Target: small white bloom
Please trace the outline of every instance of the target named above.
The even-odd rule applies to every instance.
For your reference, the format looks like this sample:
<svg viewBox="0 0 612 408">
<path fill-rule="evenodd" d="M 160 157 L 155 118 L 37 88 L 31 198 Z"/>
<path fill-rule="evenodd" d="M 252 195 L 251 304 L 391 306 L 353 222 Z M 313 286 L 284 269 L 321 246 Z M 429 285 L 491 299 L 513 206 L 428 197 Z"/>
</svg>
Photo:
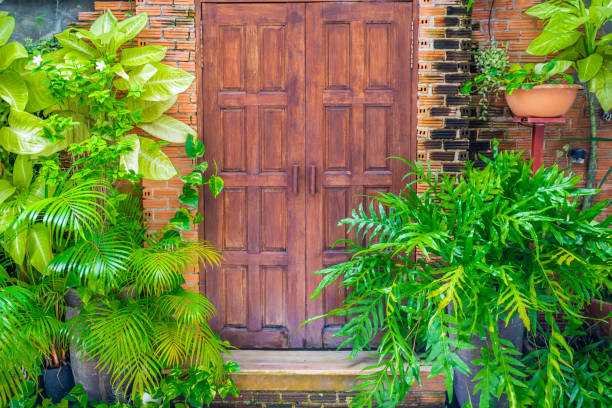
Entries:
<svg viewBox="0 0 612 408">
<path fill-rule="evenodd" d="M 42 56 L 38 55 L 37 55 L 33 57 L 33 63 L 38 66 L 40 66 L 43 60 Z"/>
<path fill-rule="evenodd" d="M 97 61 L 95 65 L 96 70 L 101 71 L 103 71 L 106 67 L 106 65 L 104 61 Z"/>
</svg>

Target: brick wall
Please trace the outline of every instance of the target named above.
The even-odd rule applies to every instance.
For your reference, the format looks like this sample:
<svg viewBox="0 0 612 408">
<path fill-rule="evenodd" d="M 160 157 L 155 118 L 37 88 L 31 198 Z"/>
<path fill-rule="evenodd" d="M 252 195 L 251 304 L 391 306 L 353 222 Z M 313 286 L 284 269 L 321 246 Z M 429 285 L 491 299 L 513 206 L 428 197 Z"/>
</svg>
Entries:
<svg viewBox="0 0 612 408">
<path fill-rule="evenodd" d="M 460 94 L 459 90 L 464 82 L 470 78 L 471 38 L 472 33 L 466 9 L 461 0 L 420 0 L 419 21 L 418 82 L 417 133 L 417 159 L 430 162 L 432 169 L 452 173 L 462 170 L 467 159 L 470 142 L 468 128 L 469 120 L 467 116 L 471 99 Z"/>
<path fill-rule="evenodd" d="M 489 39 L 489 12 L 491 16 L 491 38 L 503 44 L 507 44 L 511 63 L 543 62 L 543 58 L 526 54 L 525 50 L 531 41 L 538 36 L 541 28 L 541 21 L 522 12 L 528 8 L 541 2 L 541 0 L 475 0 L 472 11 L 473 35 L 474 46 Z M 494 102 L 490 110 L 491 120 L 484 122 L 476 120 L 476 107 L 471 110 L 469 138 L 470 142 L 469 154 L 471 159 L 476 159 L 478 153 L 489 152 L 493 138 L 500 138 L 500 146 L 506 149 L 523 150 L 529 153 L 531 129 L 512 123 L 510 113 L 504 101 L 501 99 Z M 544 146 L 544 165 L 549 166 L 556 162 L 564 169 L 569 164 L 574 173 L 583 175 L 583 183 L 586 177 L 586 164 L 570 164 L 564 153 L 563 146 L 569 144 L 569 148 L 583 148 L 588 150 L 589 141 L 569 142 L 560 139 L 569 138 L 583 138 L 590 137 L 588 113 L 588 103 L 581 92 L 568 115 L 567 124 L 547 125 Z M 612 165 L 612 143 L 604 143 L 600 142 L 598 146 L 598 170 L 596 180 L 597 186 L 606 172 Z M 612 122 L 606 122 L 598 119 L 598 137 L 612 137 Z M 612 180 L 609 179 L 603 187 L 602 197 L 612 198 Z M 601 118 L 602 111 L 598 108 L 597 117 Z M 562 157 L 558 157 L 558 152 L 563 152 Z"/>
<path fill-rule="evenodd" d="M 417 158 L 429 161 L 433 169 L 454 173 L 463 169 L 466 159 L 477 160 L 479 153 L 489 153 L 493 137 L 500 139 L 502 148 L 530 150 L 530 129 L 514 124 L 503 100 L 494 101 L 490 110 L 492 120 L 485 122 L 477 121 L 476 102 L 459 93 L 460 86 L 470 77 L 471 48 L 488 38 L 489 12 L 492 0 L 475 0 L 470 18 L 461 0 L 419 0 L 419 14 Z M 81 13 L 80 18 L 83 22 L 93 21 L 103 9 L 110 8 L 119 17 L 128 12 L 148 12 L 151 25 L 136 38 L 142 44 L 155 44 L 168 46 L 166 63 L 196 74 L 195 46 L 196 42 L 196 25 L 194 0 L 135 0 L 131 1 L 97 1 L 94 13 Z M 493 39 L 507 43 L 513 62 L 533 62 L 541 59 L 523 53 L 530 41 L 539 34 L 538 21 L 521 13 L 539 0 L 496 0 L 491 13 L 491 35 Z M 143 186 L 143 202 L 146 214 L 153 228 L 159 227 L 167 222 L 179 206 L 178 197 L 182 183 L 176 178 L 167 182 L 146 181 Z M 565 168 L 566 158 L 557 159 L 557 153 L 566 143 L 562 138 L 588 136 L 587 104 L 581 95 L 568 115 L 568 123 L 564 125 L 551 125 L 547 127 L 545 146 L 545 165 L 558 161 Z M 175 117 L 197 129 L 196 82 L 190 89 L 179 97 L 178 104 L 169 111 Z M 612 164 L 612 144 L 600 144 L 598 181 Z M 179 147 L 170 145 L 164 148 L 179 170 L 186 171 L 189 161 Z M 612 138 L 612 124 L 600 122 L 600 136 Z M 185 276 L 189 286 L 197 291 L 198 275 L 196 270 Z M 571 169 L 578 174 L 584 174 L 586 166 L 573 164 Z M 612 181 L 604 186 L 604 196 L 612 197 Z M 571 142 L 571 148 L 587 148 L 587 142 Z M 197 230 L 187 234 L 187 238 L 197 238 Z"/>
<path fill-rule="evenodd" d="M 351 400 L 356 393 L 338 392 L 331 392 L 303 391 L 299 392 L 285 391 L 241 391 L 240 397 L 236 398 L 231 396 L 223 400 L 214 401 L 209 408 L 304 408 L 308 407 L 313 408 L 348 408 Z M 429 392 L 409 393 L 403 402 L 398 408 L 441 408 L 445 406 L 446 395 L 444 389 L 437 392 Z"/>
<path fill-rule="evenodd" d="M 179 68 L 196 75 L 196 30 L 194 0 L 134 0 L 130 1 L 95 1 L 94 12 L 84 12 L 79 14 L 79 20 L 83 23 L 89 23 L 96 19 L 105 9 L 110 9 L 118 19 L 126 18 L 126 13 L 135 13 L 146 12 L 149 17 L 149 26 L 140 33 L 136 40 L 139 45 L 160 45 L 168 48 L 164 63 Z M 180 205 L 178 199 L 183 183 L 177 177 L 168 181 L 156 181 L 144 180 L 143 185 L 143 204 L 145 215 L 153 230 L 160 228 L 168 222 Z M 176 105 L 166 113 L 188 124 L 197 130 L 197 104 L 196 81 L 188 90 L 179 96 Z M 172 160 L 179 171 L 186 173 L 190 171 L 191 162 L 179 145 L 167 145 L 162 149 Z M 194 268 L 190 273 L 185 275 L 187 289 L 198 290 L 199 274 Z M 198 239 L 198 229 L 184 233 L 186 239 Z"/>
</svg>

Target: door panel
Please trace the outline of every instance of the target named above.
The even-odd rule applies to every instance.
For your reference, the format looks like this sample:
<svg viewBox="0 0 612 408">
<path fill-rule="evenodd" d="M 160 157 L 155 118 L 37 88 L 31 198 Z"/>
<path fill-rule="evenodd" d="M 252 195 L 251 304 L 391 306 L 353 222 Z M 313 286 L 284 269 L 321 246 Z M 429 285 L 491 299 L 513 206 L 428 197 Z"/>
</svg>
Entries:
<svg viewBox="0 0 612 408">
<path fill-rule="evenodd" d="M 352 209 L 370 202 L 363 196 L 381 191 L 398 191 L 405 169 L 398 161 L 388 160 L 391 155 L 411 158 L 412 145 L 410 116 L 410 39 L 411 3 L 319 3 L 306 5 L 307 59 L 306 84 L 306 109 L 307 125 L 306 166 L 311 172 L 306 207 L 307 279 L 307 294 L 312 293 L 322 277 L 311 273 L 347 259 L 343 245 L 332 247 L 338 239 L 348 238 L 345 227 L 337 226 L 339 220 L 349 216 Z M 307 328 L 307 347 L 334 347 L 340 340 L 330 337 L 346 320 L 338 318 L 312 322 Z M 325 291 L 319 299 L 307 302 L 307 316 L 315 316 L 340 305 L 345 294 L 336 286 Z"/>
<path fill-rule="evenodd" d="M 205 239 L 219 245 L 224 253 L 223 265 L 205 270 L 205 293 L 219 309 L 212 323 L 221 336 L 241 348 L 309 348 L 334 347 L 339 341 L 331 336 L 345 321 L 344 317 L 316 321 L 298 330 L 300 322 L 341 305 L 346 292 L 336 285 L 314 301 L 308 300 L 321 278 L 313 272 L 347 259 L 343 246 L 333 247 L 336 240 L 348 238 L 345 228 L 337 225 L 339 220 L 349 216 L 352 209 L 372 200 L 363 196 L 383 191 L 398 191 L 406 169 L 387 157 L 398 155 L 412 160 L 413 144 L 410 104 L 411 86 L 410 58 L 412 9 L 410 3 L 349 3 L 203 4 L 203 132 L 209 163 L 215 158 L 226 187 L 216 200 L 205 191 Z"/>
<path fill-rule="evenodd" d="M 213 200 L 207 191 L 205 201 L 205 238 L 221 246 L 224 256 L 223 266 L 205 270 L 205 293 L 219 309 L 212 325 L 223 337 L 239 347 L 260 347 L 279 348 L 303 346 L 304 330 L 297 327 L 305 318 L 305 260 L 304 125 L 304 4 L 227 4 L 204 4 L 203 8 L 204 138 L 209 161 L 216 160 L 226 186 L 219 198 Z"/>
</svg>

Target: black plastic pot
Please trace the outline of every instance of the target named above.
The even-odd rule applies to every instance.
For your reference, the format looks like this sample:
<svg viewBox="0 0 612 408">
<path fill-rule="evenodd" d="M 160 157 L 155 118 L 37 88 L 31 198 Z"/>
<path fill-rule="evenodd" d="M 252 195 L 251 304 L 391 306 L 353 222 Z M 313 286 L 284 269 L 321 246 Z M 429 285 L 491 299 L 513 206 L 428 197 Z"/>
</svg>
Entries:
<svg viewBox="0 0 612 408">
<path fill-rule="evenodd" d="M 71 367 L 69 364 L 58 368 L 48 369 L 43 369 L 43 376 L 44 388 L 46 397 L 52 399 L 53 403 L 57 403 L 63 399 L 72 389 L 75 385 Z"/>
<path fill-rule="evenodd" d="M 479 369 L 471 363 L 472 361 L 481 357 L 481 347 L 486 345 L 491 348 L 491 342 L 489 338 L 483 340 L 475 335 L 470 342 L 476 349 L 462 350 L 457 350 L 456 353 L 460 359 L 464 361 L 471 370 L 471 374 L 467 376 L 458 370 L 454 370 L 454 377 L 453 386 L 456 400 L 460 407 L 471 399 L 475 408 L 479 408 L 480 391 L 474 395 L 474 388 L 476 384 L 473 379 Z M 502 320 L 498 320 L 498 332 L 499 338 L 510 341 L 516 348 L 519 352 L 523 352 L 523 340 L 525 332 L 525 327 L 517 313 L 510 321 L 508 325 Z M 507 396 L 503 394 L 500 399 L 494 402 L 493 407 L 498 408 L 508 408 Z"/>
<path fill-rule="evenodd" d="M 70 348 L 70 359 L 76 383 L 82 385 L 90 401 L 94 401 L 104 403 L 114 403 L 116 399 L 115 393 L 110 384 L 110 375 L 97 367 L 98 360 L 90 358 L 85 351 L 81 350 L 75 343 L 71 343 Z M 66 319 L 67 321 L 79 314 L 81 309 L 82 303 L 77 294 L 76 290 L 72 289 L 66 294 L 66 301 L 68 306 L 66 310 Z"/>
</svg>

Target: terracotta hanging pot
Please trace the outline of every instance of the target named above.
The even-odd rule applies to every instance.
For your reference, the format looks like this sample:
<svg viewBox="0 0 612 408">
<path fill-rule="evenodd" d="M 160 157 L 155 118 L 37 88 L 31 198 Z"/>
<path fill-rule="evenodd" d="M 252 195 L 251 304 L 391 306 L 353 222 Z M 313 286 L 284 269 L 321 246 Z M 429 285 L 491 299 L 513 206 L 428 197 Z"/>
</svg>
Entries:
<svg viewBox="0 0 612 408">
<path fill-rule="evenodd" d="M 538 85 L 528 90 L 520 89 L 513 91 L 511 95 L 505 92 L 506 101 L 514 116 L 521 117 L 535 117 L 548 118 L 564 116 L 568 112 L 575 100 L 577 93 L 581 86 L 577 84 L 550 84 L 546 85 Z M 505 90 L 505 86 L 502 90 Z"/>
</svg>

